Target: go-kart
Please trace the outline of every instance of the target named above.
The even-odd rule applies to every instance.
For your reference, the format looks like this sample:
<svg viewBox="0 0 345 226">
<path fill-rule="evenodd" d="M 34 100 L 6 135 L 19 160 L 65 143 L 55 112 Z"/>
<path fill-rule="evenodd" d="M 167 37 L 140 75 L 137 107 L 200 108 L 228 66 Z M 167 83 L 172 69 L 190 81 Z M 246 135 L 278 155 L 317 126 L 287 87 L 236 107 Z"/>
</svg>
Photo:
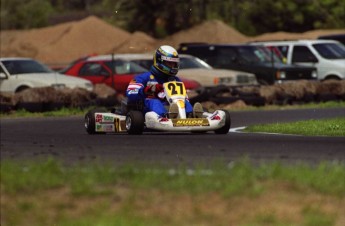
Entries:
<svg viewBox="0 0 345 226">
<path fill-rule="evenodd" d="M 152 111 L 150 112 L 144 113 L 143 102 L 137 103 L 128 103 L 125 101 L 122 102 L 120 108 L 111 110 L 110 112 L 102 109 L 94 109 L 87 112 L 85 116 L 85 126 L 86 130 L 89 134 L 106 133 L 121 133 L 126 132 L 129 134 L 141 134 L 145 131 L 158 131 L 181 132 L 190 132 L 201 133 L 209 131 L 213 131 L 217 134 L 224 134 L 228 133 L 231 125 L 230 113 L 225 110 L 217 110 L 212 113 L 206 111 L 202 112 L 201 117 L 187 117 L 185 106 L 186 90 L 182 82 L 172 81 L 163 84 L 163 90 L 162 94 L 170 105 L 174 103 L 178 106 L 178 114 L 173 118 L 168 118 L 162 117 Z"/>
</svg>

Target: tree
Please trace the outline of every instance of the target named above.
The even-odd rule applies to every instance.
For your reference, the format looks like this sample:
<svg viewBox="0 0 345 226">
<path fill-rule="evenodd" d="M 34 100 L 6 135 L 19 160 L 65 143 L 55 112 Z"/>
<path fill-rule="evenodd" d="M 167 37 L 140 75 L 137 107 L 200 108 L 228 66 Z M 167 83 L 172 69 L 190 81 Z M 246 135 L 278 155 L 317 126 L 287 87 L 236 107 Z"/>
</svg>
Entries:
<svg viewBox="0 0 345 226">
<path fill-rule="evenodd" d="M 206 20 L 207 12 L 206 6 L 209 0 L 194 0 L 186 1 L 180 0 L 176 1 L 154 0 L 130 0 L 132 1 L 124 0 L 104 0 L 103 3 L 106 8 L 110 8 L 113 12 L 117 11 L 117 15 L 113 15 L 113 20 L 126 21 L 126 28 L 130 31 L 142 31 L 158 38 L 174 33 L 182 29 L 188 28 L 204 20 Z"/>
<path fill-rule="evenodd" d="M 53 10 L 49 0 L 1 0 L 1 29 L 25 29 L 30 28 L 48 26 L 48 19 L 50 14 Z"/>
<path fill-rule="evenodd" d="M 178 0 L 172 1 L 158 0 L 43 0 L 1 0 L 1 29 L 17 29 L 41 27 L 49 25 L 48 20 L 58 16 L 62 22 L 92 14 L 96 14 L 114 25 L 119 26 L 131 32 L 142 31 L 157 38 L 162 38 L 184 29 L 187 29 L 206 20 L 215 19 L 221 20 L 247 35 L 257 35 L 262 33 L 279 31 L 296 32 L 302 32 L 315 29 L 345 28 L 345 1 L 333 0 L 244 0 L 240 1 L 234 0 L 187 0 Z"/>
</svg>

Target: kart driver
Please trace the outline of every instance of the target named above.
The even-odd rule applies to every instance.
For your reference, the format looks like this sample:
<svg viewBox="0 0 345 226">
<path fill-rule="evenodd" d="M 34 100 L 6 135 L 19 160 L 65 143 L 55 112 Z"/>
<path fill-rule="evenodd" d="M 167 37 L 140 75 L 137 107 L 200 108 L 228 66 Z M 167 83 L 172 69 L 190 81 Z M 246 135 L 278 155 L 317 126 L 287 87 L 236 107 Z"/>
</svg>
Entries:
<svg viewBox="0 0 345 226">
<path fill-rule="evenodd" d="M 134 103 L 143 100 L 144 102 L 144 113 L 151 111 L 153 111 L 163 118 L 176 118 L 178 114 L 178 107 L 176 103 L 171 104 L 168 113 L 165 107 L 169 103 L 165 100 L 165 96 L 162 84 L 169 81 L 181 81 L 179 77 L 176 76 L 179 68 L 179 57 L 177 51 L 172 47 L 167 45 L 163 45 L 156 50 L 153 56 L 153 64 L 149 71 L 136 76 L 130 83 L 126 91 L 126 95 L 128 98 L 128 102 Z M 201 103 L 195 103 L 194 109 L 188 99 L 185 99 L 185 106 L 187 117 L 202 117 L 203 109 Z"/>
</svg>

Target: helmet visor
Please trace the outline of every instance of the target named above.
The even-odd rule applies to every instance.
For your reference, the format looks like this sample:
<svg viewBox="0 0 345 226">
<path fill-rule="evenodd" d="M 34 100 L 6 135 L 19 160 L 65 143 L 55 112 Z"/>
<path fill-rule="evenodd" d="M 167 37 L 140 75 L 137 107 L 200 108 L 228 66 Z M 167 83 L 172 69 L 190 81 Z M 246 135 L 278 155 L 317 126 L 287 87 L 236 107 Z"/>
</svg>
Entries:
<svg viewBox="0 0 345 226">
<path fill-rule="evenodd" d="M 162 56 L 161 55 L 162 63 L 163 65 L 169 68 L 174 69 L 178 69 L 179 67 L 179 58 L 172 57 Z"/>
</svg>

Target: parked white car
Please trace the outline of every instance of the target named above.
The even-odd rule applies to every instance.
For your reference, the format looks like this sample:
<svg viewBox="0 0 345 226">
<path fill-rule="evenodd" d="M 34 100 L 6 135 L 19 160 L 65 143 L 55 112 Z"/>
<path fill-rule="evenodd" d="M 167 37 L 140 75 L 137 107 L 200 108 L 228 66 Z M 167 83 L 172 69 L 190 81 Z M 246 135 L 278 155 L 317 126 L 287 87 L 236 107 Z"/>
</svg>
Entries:
<svg viewBox="0 0 345 226">
<path fill-rule="evenodd" d="M 56 88 L 83 88 L 89 91 L 93 91 L 93 84 L 89 81 L 85 79 L 80 78 L 76 78 L 68 76 L 55 72 L 45 65 L 36 60 L 29 58 L 25 58 L 13 57 L 11 58 L 0 58 L 0 92 L 13 93 L 19 92 L 28 88 L 46 87 L 50 86 Z"/>
<path fill-rule="evenodd" d="M 339 42 L 334 40 L 297 40 L 293 41 L 278 41 L 256 42 L 251 44 L 256 45 L 263 45 L 269 47 L 273 51 L 280 54 L 284 63 L 290 64 L 294 64 L 308 66 L 314 66 L 317 70 L 318 78 L 319 80 L 332 79 L 345 79 L 345 46 Z"/>
<path fill-rule="evenodd" d="M 191 79 L 199 82 L 203 87 L 208 88 L 212 88 L 220 85 L 224 85 L 229 87 L 240 86 L 254 85 L 258 85 L 257 79 L 254 74 L 245 72 L 225 69 L 215 69 L 205 62 L 198 58 L 190 55 L 184 54 L 179 54 L 180 60 L 180 66 L 179 71 L 177 75 L 182 78 Z M 116 59 L 121 59 L 134 62 L 149 70 L 152 64 L 153 58 L 152 54 L 147 54 L 115 54 L 114 57 Z"/>
</svg>

